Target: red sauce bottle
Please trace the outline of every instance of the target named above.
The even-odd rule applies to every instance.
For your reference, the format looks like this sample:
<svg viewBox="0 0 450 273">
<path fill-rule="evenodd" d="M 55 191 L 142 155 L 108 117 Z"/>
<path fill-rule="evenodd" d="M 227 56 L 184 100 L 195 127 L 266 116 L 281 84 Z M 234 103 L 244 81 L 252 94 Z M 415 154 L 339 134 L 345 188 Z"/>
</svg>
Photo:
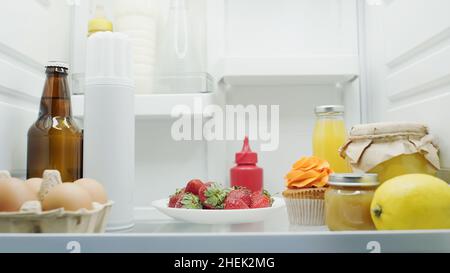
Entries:
<svg viewBox="0 0 450 273">
<path fill-rule="evenodd" d="M 236 164 L 238 165 L 231 169 L 230 175 L 232 187 L 236 186 L 245 187 L 249 189 L 254 192 L 257 191 L 261 191 L 264 189 L 263 182 L 263 169 L 256 165 L 258 161 L 258 154 L 252 151 L 249 145 L 249 140 L 247 136 L 244 141 L 244 144 L 241 152 L 236 153 Z"/>
</svg>

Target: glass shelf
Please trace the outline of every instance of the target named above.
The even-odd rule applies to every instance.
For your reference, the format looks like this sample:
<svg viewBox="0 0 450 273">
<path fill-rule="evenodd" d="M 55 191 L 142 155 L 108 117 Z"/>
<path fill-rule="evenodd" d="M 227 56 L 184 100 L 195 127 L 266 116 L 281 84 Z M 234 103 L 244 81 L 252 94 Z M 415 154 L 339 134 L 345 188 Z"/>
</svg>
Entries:
<svg viewBox="0 0 450 273">
<path fill-rule="evenodd" d="M 178 253 L 182 252 L 193 253 L 197 252 L 204 253 L 289 253 L 312 252 L 359 252 L 363 253 L 394 252 L 450 252 L 450 230 L 431 231 L 369 232 L 330 232 L 324 227 L 296 227 L 289 225 L 285 210 L 266 222 L 236 225 L 199 225 L 177 222 L 159 214 L 153 209 L 140 210 L 136 226 L 133 230 L 125 233 L 110 233 L 95 235 L 32 235 L 4 234 L 0 236 L 0 252 L 99 252 Z M 142 216 L 149 216 L 148 220 Z"/>
<path fill-rule="evenodd" d="M 135 95 L 135 114 L 137 119 L 147 119 L 170 118 L 174 107 L 181 105 L 187 106 L 191 109 L 193 109 L 192 115 L 195 116 L 203 115 L 207 118 L 211 116 L 200 112 L 196 112 L 195 105 L 197 102 L 204 107 L 215 103 L 216 97 L 215 93 L 193 93 L 191 94 L 164 94 L 142 95 Z M 84 112 L 84 95 L 74 95 L 72 98 L 73 115 L 78 118 L 83 118 Z"/>
<path fill-rule="evenodd" d="M 297 58 L 230 58 L 222 60 L 224 68 L 223 77 L 224 82 L 232 86 L 249 85 L 279 86 L 288 85 L 344 85 L 356 79 L 359 75 L 358 64 L 358 58 L 354 56 L 346 57 L 319 57 Z"/>
</svg>

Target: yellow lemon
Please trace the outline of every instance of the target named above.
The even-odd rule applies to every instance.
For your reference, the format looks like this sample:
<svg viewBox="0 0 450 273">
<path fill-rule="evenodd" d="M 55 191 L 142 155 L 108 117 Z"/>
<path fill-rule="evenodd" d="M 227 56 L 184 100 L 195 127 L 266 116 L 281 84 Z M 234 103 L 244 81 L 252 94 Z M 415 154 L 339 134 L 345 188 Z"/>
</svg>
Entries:
<svg viewBox="0 0 450 273">
<path fill-rule="evenodd" d="M 430 229 L 450 229 L 450 186 L 445 182 L 433 176 L 422 174 L 411 174 L 397 177 L 389 180 L 382 184 L 377 190 L 374 196 L 371 206 L 371 214 L 375 225 L 378 230 L 407 230 Z"/>
</svg>

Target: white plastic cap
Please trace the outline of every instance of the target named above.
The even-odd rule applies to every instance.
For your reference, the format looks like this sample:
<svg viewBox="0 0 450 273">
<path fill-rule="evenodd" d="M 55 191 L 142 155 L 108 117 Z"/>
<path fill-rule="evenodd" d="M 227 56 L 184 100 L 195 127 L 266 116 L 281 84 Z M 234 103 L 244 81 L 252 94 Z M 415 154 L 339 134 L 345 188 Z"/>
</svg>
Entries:
<svg viewBox="0 0 450 273">
<path fill-rule="evenodd" d="M 131 44 L 127 36 L 121 33 L 105 32 L 98 32 L 88 38 L 87 47 L 86 74 L 86 84 L 117 84 L 121 85 L 134 86 L 132 62 Z"/>
</svg>

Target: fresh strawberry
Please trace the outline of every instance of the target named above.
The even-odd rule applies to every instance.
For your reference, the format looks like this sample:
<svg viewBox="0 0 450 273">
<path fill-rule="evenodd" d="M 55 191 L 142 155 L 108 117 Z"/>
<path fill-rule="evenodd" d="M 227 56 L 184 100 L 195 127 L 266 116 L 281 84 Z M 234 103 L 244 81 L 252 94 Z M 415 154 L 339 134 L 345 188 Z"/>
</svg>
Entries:
<svg viewBox="0 0 450 273">
<path fill-rule="evenodd" d="M 228 192 L 219 185 L 217 183 L 209 182 L 203 185 L 199 190 L 199 194 L 198 195 L 202 204 L 203 204 L 204 208 L 209 209 L 223 209 L 224 205 L 224 202 Z"/>
<path fill-rule="evenodd" d="M 250 207 L 255 209 L 258 208 L 267 208 L 272 206 L 273 200 L 270 195 L 267 191 L 262 191 L 264 192 L 254 192 L 252 195 L 252 203 Z"/>
<path fill-rule="evenodd" d="M 197 196 L 191 193 L 183 193 L 178 201 L 175 206 L 175 208 L 194 209 L 201 209 L 202 207 L 200 200 Z"/>
<path fill-rule="evenodd" d="M 264 195 L 260 195 L 260 196 L 254 199 L 253 200 L 251 207 L 252 208 L 256 209 L 257 208 L 267 208 L 271 206 L 271 203 L 270 198 Z"/>
<path fill-rule="evenodd" d="M 199 189 L 204 185 L 202 181 L 198 179 L 194 179 L 194 180 L 189 181 L 186 187 L 186 190 L 184 190 L 188 193 L 191 193 L 195 195 L 198 195 L 199 193 Z"/>
<path fill-rule="evenodd" d="M 269 198 L 271 205 L 272 205 L 274 200 L 271 195 L 267 190 L 263 190 L 261 191 L 257 191 L 252 193 L 252 199 L 257 198 L 259 198 L 261 196 L 267 196 L 265 197 Z"/>
<path fill-rule="evenodd" d="M 226 199 L 227 200 L 238 199 L 243 201 L 246 205 L 250 207 L 252 203 L 252 196 L 251 198 L 252 193 L 250 190 L 244 187 L 234 187 L 228 195 Z"/>
<path fill-rule="evenodd" d="M 184 193 L 185 191 L 184 187 L 183 189 L 176 190 L 176 193 L 170 196 L 168 207 L 171 208 L 175 208 L 175 207 L 177 203 Z"/>
<path fill-rule="evenodd" d="M 249 209 L 249 206 L 241 199 L 227 198 L 225 201 L 224 205 L 224 209 L 227 210 L 234 210 L 245 209 Z"/>
</svg>

